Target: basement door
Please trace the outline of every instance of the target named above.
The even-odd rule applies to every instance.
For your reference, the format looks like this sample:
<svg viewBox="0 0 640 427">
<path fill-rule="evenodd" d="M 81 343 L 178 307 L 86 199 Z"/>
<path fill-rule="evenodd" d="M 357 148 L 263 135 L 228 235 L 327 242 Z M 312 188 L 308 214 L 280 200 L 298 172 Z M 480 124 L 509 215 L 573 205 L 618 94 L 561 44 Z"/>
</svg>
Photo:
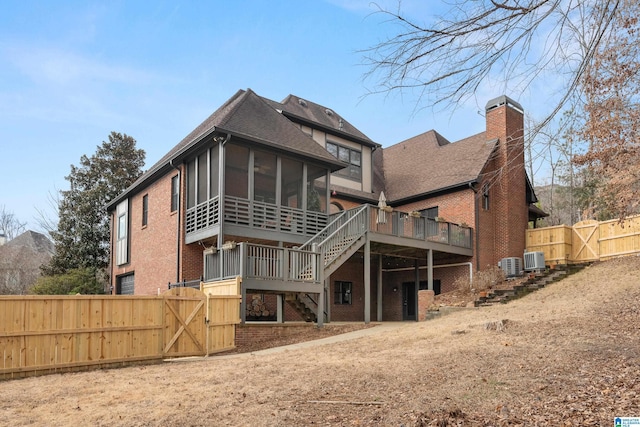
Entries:
<svg viewBox="0 0 640 427">
<path fill-rule="evenodd" d="M 402 293 L 403 315 L 403 320 L 416 320 L 416 293 L 415 282 L 404 282 L 402 285 Z"/>
</svg>

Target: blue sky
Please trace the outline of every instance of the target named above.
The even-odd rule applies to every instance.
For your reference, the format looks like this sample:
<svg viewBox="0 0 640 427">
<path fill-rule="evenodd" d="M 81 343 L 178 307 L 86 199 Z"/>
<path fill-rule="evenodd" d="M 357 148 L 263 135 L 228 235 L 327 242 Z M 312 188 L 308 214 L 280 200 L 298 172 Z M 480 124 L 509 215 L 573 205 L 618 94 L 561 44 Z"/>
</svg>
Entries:
<svg viewBox="0 0 640 427">
<path fill-rule="evenodd" d="M 454 111 L 418 110 L 411 94 L 365 95 L 374 83 L 362 81 L 366 70 L 361 51 L 392 35 L 398 28 L 383 19 L 368 0 L 145 1 L 5 1 L 0 19 L 0 145 L 2 156 L 0 204 L 37 231 L 37 209 L 50 212 L 49 195 L 67 187 L 65 177 L 83 154 L 91 155 L 112 130 L 133 136 L 147 155 L 148 168 L 239 89 L 251 88 L 262 96 L 280 101 L 291 93 L 332 108 L 376 142 L 388 146 L 433 128 L 452 141 L 484 130 L 484 118 L 478 113 L 490 98 L 501 95 L 488 88 Z M 402 8 L 409 16 L 428 22 L 438 11 L 439 1 L 402 1 Z M 529 94 L 509 94 L 526 107 L 533 97 Z M 398 7 L 394 0 L 383 0 L 378 4 Z"/>
</svg>

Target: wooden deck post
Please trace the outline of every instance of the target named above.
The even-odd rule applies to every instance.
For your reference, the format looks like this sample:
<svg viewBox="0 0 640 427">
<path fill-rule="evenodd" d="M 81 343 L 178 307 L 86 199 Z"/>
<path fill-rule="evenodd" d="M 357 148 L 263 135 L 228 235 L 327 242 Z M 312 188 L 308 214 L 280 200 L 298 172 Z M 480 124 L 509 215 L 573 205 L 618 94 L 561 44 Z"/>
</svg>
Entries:
<svg viewBox="0 0 640 427">
<path fill-rule="evenodd" d="M 364 249 L 364 305 L 364 320 L 365 324 L 369 324 L 371 315 L 371 283 L 370 240 L 367 234 Z"/>
<path fill-rule="evenodd" d="M 285 301 L 284 294 L 277 294 L 277 305 L 276 309 L 277 323 L 284 323 L 284 305 Z"/>
<path fill-rule="evenodd" d="M 428 249 L 427 254 L 427 274 L 428 290 L 433 290 L 433 251 L 432 249 Z"/>
<path fill-rule="evenodd" d="M 324 319 L 325 299 L 324 286 L 324 282 L 322 282 L 322 290 L 319 292 L 318 297 L 317 320 L 317 326 L 318 328 L 322 328 L 324 323 Z"/>
<path fill-rule="evenodd" d="M 419 303 L 418 299 L 420 282 L 419 260 L 416 258 L 414 262 L 415 273 L 414 300 L 415 306 L 414 310 L 415 316 L 415 321 L 418 321 L 419 317 L 418 315 L 419 307 Z"/>
<path fill-rule="evenodd" d="M 378 254 L 378 259 L 377 282 L 377 321 L 382 323 L 382 299 L 383 295 L 382 286 L 382 254 Z"/>
</svg>

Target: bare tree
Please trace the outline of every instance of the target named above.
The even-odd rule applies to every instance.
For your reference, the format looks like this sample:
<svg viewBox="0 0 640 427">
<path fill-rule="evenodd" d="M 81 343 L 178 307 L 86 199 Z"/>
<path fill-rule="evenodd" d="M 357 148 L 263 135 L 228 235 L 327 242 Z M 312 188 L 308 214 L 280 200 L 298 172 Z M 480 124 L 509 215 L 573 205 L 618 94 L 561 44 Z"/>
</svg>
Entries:
<svg viewBox="0 0 640 427">
<path fill-rule="evenodd" d="M 22 222 L 17 218 L 13 212 L 8 211 L 3 204 L 0 208 L 0 232 L 6 235 L 7 240 L 11 240 L 25 231 L 26 222 Z"/>
<path fill-rule="evenodd" d="M 491 82 L 501 82 L 505 89 L 522 91 L 540 78 L 547 76 L 564 77 L 565 83 L 555 103 L 550 104 L 547 116 L 539 121 L 539 128 L 546 126 L 571 100 L 580 84 L 581 79 L 605 35 L 609 32 L 621 0 L 592 1 L 586 0 L 496 0 L 487 1 L 452 0 L 446 17 L 440 17 L 432 24 L 424 25 L 404 17 L 399 8 L 396 12 L 379 8 L 379 13 L 386 15 L 391 23 L 400 24 L 401 32 L 365 51 L 365 64 L 371 68 L 364 78 L 377 81 L 372 93 L 415 91 L 419 97 L 418 108 L 455 106 L 473 96 L 481 85 Z"/>
<path fill-rule="evenodd" d="M 615 31 L 611 31 L 599 46 L 594 56 L 594 60 L 583 75 L 582 82 L 586 104 L 584 109 L 585 121 L 580 134 L 589 144 L 588 152 L 575 158 L 576 163 L 588 166 L 594 175 L 600 178 L 600 185 L 596 188 L 597 202 L 595 216 L 601 219 L 616 217 L 623 218 L 628 215 L 640 212 L 640 46 L 637 39 L 640 32 L 640 4 L 635 0 L 621 0 L 621 6 L 618 10 L 616 18 L 617 25 Z"/>
<path fill-rule="evenodd" d="M 58 208 L 60 205 L 60 191 L 56 189 L 54 192 L 49 191 L 47 198 L 48 209 L 36 207 L 37 217 L 35 219 L 41 231 L 51 238 L 52 234 L 56 231 L 59 219 L 58 216 Z"/>
</svg>

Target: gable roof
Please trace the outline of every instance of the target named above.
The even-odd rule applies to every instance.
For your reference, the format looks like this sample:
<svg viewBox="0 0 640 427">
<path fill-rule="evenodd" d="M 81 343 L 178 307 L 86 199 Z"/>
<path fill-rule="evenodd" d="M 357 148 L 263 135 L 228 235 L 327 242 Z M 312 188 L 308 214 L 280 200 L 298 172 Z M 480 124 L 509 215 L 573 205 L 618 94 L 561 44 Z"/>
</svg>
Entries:
<svg viewBox="0 0 640 427">
<path fill-rule="evenodd" d="M 275 109 L 282 111 L 282 114 L 294 121 L 305 123 L 314 127 L 322 129 L 327 132 L 340 136 L 346 139 L 355 141 L 371 147 L 379 146 L 349 122 L 331 109 L 321 105 L 294 95 L 290 93 L 283 101 L 279 103 L 269 100 L 266 101 L 271 103 Z"/>
<path fill-rule="evenodd" d="M 212 114 L 199 125 L 137 180 L 125 191 L 107 205 L 108 210 L 113 209 L 117 203 L 123 200 L 137 188 L 142 188 L 163 174 L 167 173 L 173 167 L 174 161 L 181 161 L 191 152 L 200 148 L 200 144 L 209 136 L 215 133 L 225 134 L 263 145 L 285 152 L 297 154 L 307 159 L 311 159 L 328 167 L 333 171 L 343 168 L 346 164 L 338 160 L 293 123 L 277 111 L 274 106 L 251 90 L 252 89 L 238 91 Z"/>
<path fill-rule="evenodd" d="M 497 144 L 497 139 L 487 141 L 484 132 L 469 137 L 456 142 L 451 143 L 435 131 L 432 130 L 406 140 L 387 148 L 383 149 L 383 163 L 385 183 L 385 194 L 390 202 L 399 202 L 407 199 L 453 188 L 477 181 L 483 168 Z"/>
</svg>

